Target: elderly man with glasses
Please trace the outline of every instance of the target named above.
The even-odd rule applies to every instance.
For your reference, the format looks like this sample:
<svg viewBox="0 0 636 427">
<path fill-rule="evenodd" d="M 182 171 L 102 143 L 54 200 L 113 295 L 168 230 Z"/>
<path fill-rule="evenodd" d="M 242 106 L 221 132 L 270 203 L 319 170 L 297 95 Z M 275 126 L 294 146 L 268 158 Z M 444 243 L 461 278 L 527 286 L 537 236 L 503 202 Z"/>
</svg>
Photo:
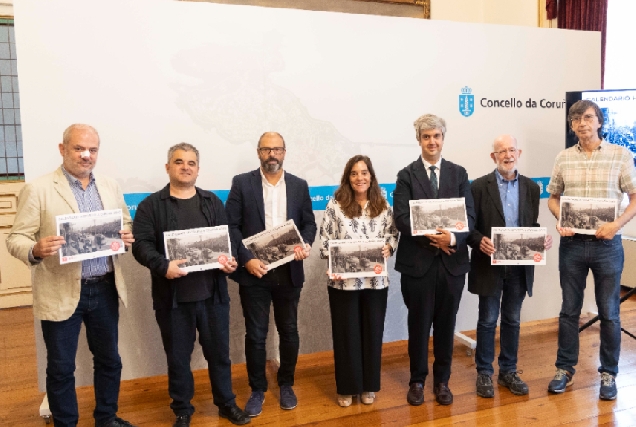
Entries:
<svg viewBox="0 0 636 427">
<path fill-rule="evenodd" d="M 558 220 L 560 213 L 560 196 L 607 199 L 614 199 L 618 208 L 626 193 L 629 198 L 629 205 L 623 211 L 619 208 L 616 220 L 601 224 L 593 235 L 575 233 L 572 228 L 556 226 L 560 236 L 559 263 L 562 304 L 559 319 L 558 352 L 556 362 L 556 374 L 547 389 L 552 393 L 562 393 L 572 384 L 579 353 L 579 320 L 588 273 L 591 268 L 594 277 L 595 297 L 599 312 L 600 326 L 600 366 L 601 382 L 599 397 L 603 400 L 614 400 L 617 395 L 615 380 L 618 371 L 621 337 L 620 314 L 620 282 L 624 260 L 621 238 L 621 228 L 636 215 L 636 171 L 633 157 L 628 149 L 608 143 L 602 139 L 601 129 L 604 122 L 604 116 L 598 105 L 591 101 L 581 100 L 571 106 L 568 117 L 572 130 L 578 138 L 578 144 L 560 152 L 555 161 L 553 172 L 547 190 L 551 194 L 548 203 L 549 209 Z"/>
<path fill-rule="evenodd" d="M 280 393 L 280 407 L 289 411 L 297 406 L 297 399 L 293 390 L 295 369 L 299 350 L 299 337 L 297 327 L 297 314 L 300 295 L 304 281 L 303 260 L 308 257 L 317 229 L 307 182 L 283 170 L 283 163 L 286 151 L 285 141 L 278 132 L 266 132 L 260 137 L 256 151 L 261 168 L 234 177 L 226 205 L 226 210 L 231 231 L 236 242 L 282 224 L 288 220 L 293 220 L 306 246 L 295 250 L 295 260 L 273 269 L 268 269 L 266 262 L 258 258 L 242 245 L 238 249 L 239 267 L 232 277 L 239 283 L 239 291 L 246 327 L 245 344 L 246 362 L 249 382 L 252 392 L 246 404 L 246 412 L 253 418 L 261 413 L 268 385 L 265 373 L 266 357 L 266 339 L 268 331 L 270 307 L 273 303 L 275 321 L 280 340 L 280 365 L 277 376 Z"/>
<path fill-rule="evenodd" d="M 496 166 L 494 171 L 475 180 L 471 186 L 475 207 L 475 226 L 468 238 L 468 243 L 473 249 L 471 259 L 471 269 L 468 276 L 468 290 L 479 296 L 479 313 L 477 327 L 476 367 L 477 371 L 476 390 L 478 397 L 494 398 L 494 389 L 491 377 L 494 373 L 493 364 L 495 352 L 495 335 L 498 317 L 501 312 L 500 343 L 498 384 L 508 388 L 514 395 L 525 395 L 529 392 L 527 384 L 517 374 L 517 359 L 519 340 L 521 307 L 526 293 L 531 297 L 534 278 L 534 266 L 492 266 L 490 257 L 496 250 L 490 238 L 492 227 L 538 227 L 540 189 L 537 184 L 517 171 L 518 160 L 523 151 L 517 148 L 517 140 L 511 135 L 503 135 L 494 140 L 493 151 L 490 155 Z M 546 250 L 552 246 L 552 237 L 548 235 L 545 242 Z"/>
</svg>

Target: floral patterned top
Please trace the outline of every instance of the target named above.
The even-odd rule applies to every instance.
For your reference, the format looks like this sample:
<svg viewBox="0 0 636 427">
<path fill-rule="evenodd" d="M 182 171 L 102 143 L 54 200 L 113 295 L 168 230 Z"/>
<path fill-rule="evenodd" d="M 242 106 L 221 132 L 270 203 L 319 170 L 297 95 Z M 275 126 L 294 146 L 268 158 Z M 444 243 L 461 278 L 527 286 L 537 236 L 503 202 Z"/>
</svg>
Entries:
<svg viewBox="0 0 636 427">
<path fill-rule="evenodd" d="M 346 217 L 335 198 L 328 202 L 324 215 L 319 234 L 321 242 L 320 257 L 327 260 L 329 255 L 328 246 L 328 240 L 347 239 L 385 239 L 386 244 L 391 245 L 391 254 L 396 250 L 398 232 L 394 224 L 392 208 L 387 204 L 387 208 L 378 216 L 374 218 L 369 217 L 367 208 L 368 202 L 363 209 L 361 217 L 351 218 Z M 375 277 L 353 278 L 335 281 L 328 278 L 328 286 L 343 290 L 383 289 L 389 286 L 388 277 Z"/>
</svg>

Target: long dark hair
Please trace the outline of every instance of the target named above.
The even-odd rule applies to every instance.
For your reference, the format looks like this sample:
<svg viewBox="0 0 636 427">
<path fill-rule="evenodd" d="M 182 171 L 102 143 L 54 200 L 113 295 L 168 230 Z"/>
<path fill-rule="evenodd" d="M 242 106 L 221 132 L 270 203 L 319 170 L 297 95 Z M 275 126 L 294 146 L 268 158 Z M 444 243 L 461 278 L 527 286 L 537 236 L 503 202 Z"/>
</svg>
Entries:
<svg viewBox="0 0 636 427">
<path fill-rule="evenodd" d="M 371 218 L 374 218 L 381 214 L 387 207 L 387 203 L 381 192 L 371 160 L 368 156 L 360 155 L 356 155 L 349 159 L 344 170 L 339 188 L 335 192 L 334 198 L 340 205 L 342 210 L 346 217 L 351 218 L 362 216 L 362 209 L 355 199 L 355 194 L 350 183 L 350 175 L 354 165 L 361 161 L 365 163 L 371 176 L 369 189 L 367 190 L 368 206 L 368 211 Z"/>
</svg>

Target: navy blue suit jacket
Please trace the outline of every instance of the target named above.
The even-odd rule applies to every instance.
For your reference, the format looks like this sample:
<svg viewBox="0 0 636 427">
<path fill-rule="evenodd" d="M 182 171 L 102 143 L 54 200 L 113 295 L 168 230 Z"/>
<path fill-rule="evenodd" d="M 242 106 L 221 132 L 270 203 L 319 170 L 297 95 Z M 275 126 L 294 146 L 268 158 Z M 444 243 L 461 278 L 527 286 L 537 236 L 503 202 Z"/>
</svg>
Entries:
<svg viewBox="0 0 636 427">
<path fill-rule="evenodd" d="M 441 255 L 443 264 L 450 275 L 457 276 L 467 273 L 470 268 L 467 244 L 468 232 L 460 232 L 454 233 L 456 238 L 456 253 L 449 255 L 432 246 L 429 238 L 422 236 L 412 236 L 410 220 L 410 213 L 409 200 L 433 199 L 433 190 L 421 157 L 398 173 L 394 197 L 394 218 L 396 226 L 401 233 L 396 258 L 396 271 L 414 277 L 421 277 L 425 275 L 436 256 Z M 468 219 L 468 226 L 471 231 L 474 227 L 474 205 L 467 173 L 463 167 L 442 159 L 440 167 L 438 199 L 465 197 L 466 212 Z"/>
<path fill-rule="evenodd" d="M 262 180 L 260 169 L 235 176 L 232 181 L 231 189 L 225 207 L 229 225 L 232 236 L 232 241 L 240 241 L 265 230 L 265 216 Z M 305 243 L 312 245 L 316 234 L 317 229 L 307 182 L 285 171 L 285 177 L 287 208 L 287 220 L 293 220 Z M 255 258 L 250 251 L 241 244 L 238 250 L 238 269 L 231 277 L 241 285 L 247 285 L 252 277 L 244 267 L 247 261 Z M 302 287 L 304 282 L 303 261 L 292 261 L 290 265 L 292 282 L 294 287 Z"/>
</svg>

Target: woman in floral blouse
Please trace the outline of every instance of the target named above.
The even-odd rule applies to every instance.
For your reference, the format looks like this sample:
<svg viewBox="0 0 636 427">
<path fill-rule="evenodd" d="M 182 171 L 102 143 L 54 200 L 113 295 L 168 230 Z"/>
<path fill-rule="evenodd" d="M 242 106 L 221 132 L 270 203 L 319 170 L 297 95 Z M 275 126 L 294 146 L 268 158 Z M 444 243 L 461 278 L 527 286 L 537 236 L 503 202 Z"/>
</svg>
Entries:
<svg viewBox="0 0 636 427">
<path fill-rule="evenodd" d="M 337 392 L 339 405 L 345 407 L 351 405 L 353 396 L 360 394 L 361 403 L 372 404 L 375 398 L 375 392 L 380 390 L 381 352 L 389 282 L 386 276 L 342 279 L 336 274 L 328 279 L 328 291 L 330 306 Z M 321 258 L 329 258 L 328 240 L 347 239 L 384 239 L 383 256 L 390 257 L 397 245 L 397 230 L 394 225 L 392 211 L 381 191 L 369 157 L 357 154 L 347 162 L 339 187 L 327 205 L 320 230 L 321 248 Z"/>
</svg>

